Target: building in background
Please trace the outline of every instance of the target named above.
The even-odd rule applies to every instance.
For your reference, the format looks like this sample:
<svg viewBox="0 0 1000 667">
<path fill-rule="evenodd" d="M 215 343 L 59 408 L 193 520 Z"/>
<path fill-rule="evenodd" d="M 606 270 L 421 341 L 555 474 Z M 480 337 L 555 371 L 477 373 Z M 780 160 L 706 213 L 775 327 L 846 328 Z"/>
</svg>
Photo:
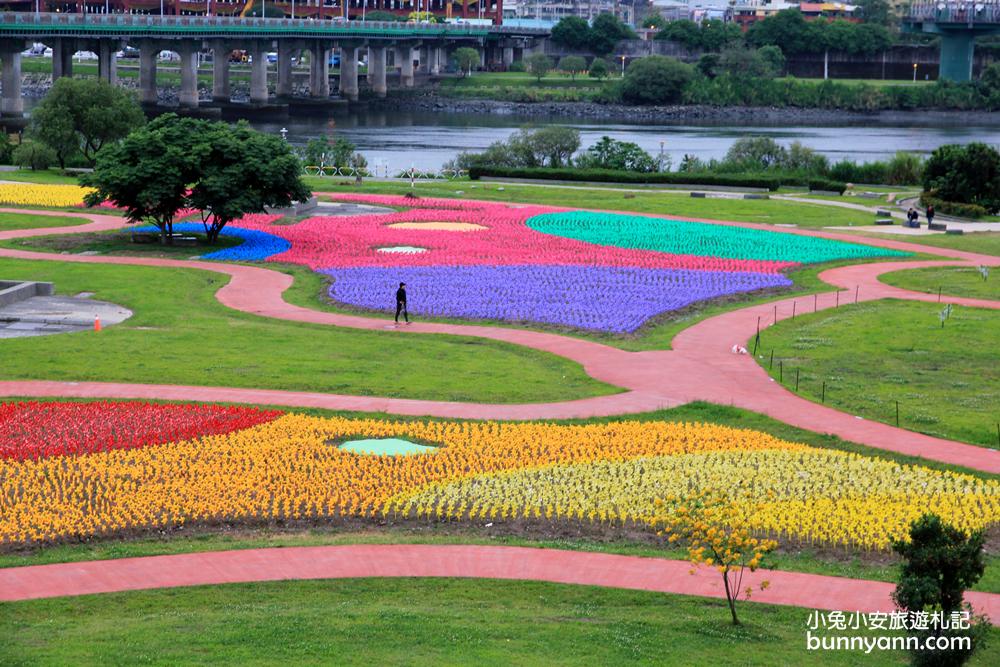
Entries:
<svg viewBox="0 0 1000 667">
<path fill-rule="evenodd" d="M 506 0 L 503 4 L 503 16 L 506 22 L 514 21 L 516 25 L 527 25 L 522 21 L 532 21 L 541 26 L 552 26 L 564 17 L 577 16 L 590 21 L 601 13 L 611 13 L 627 24 L 634 25 L 637 17 L 636 9 L 646 7 L 644 0 Z"/>
</svg>

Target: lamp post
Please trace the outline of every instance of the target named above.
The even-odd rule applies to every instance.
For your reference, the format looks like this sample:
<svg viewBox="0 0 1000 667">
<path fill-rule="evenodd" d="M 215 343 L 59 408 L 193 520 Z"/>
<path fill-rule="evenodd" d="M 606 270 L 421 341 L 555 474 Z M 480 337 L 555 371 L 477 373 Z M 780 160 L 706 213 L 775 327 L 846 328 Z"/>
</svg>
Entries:
<svg viewBox="0 0 1000 667">
<path fill-rule="evenodd" d="M 621 74 L 623 78 L 625 74 L 625 68 L 626 56 L 622 54 L 621 59 Z"/>
<path fill-rule="evenodd" d="M 918 64 L 914 62 L 913 67 L 913 82 L 915 83 L 916 81 Z"/>
<path fill-rule="evenodd" d="M 659 167 L 659 171 L 664 171 L 664 157 L 665 141 L 660 139 L 659 146 L 660 144 Z"/>
<path fill-rule="evenodd" d="M 279 132 L 283 140 L 287 141 L 287 138 L 288 130 L 284 127 L 283 126 Z"/>
</svg>

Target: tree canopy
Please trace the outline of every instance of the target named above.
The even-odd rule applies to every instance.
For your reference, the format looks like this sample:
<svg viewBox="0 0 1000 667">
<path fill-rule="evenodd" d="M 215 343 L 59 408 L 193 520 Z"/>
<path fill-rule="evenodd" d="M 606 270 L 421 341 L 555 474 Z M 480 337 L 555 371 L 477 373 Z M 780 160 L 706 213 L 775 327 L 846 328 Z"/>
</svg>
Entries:
<svg viewBox="0 0 1000 667">
<path fill-rule="evenodd" d="M 923 178 L 924 189 L 942 200 L 981 206 L 989 213 L 1000 211 L 1000 151 L 984 143 L 971 143 L 964 145 L 949 144 L 941 146 L 935 150 L 924 165 Z"/>
<path fill-rule="evenodd" d="M 675 59 L 661 56 L 648 56 L 634 61 L 628 66 L 622 83 L 621 92 L 622 98 L 625 102 L 639 104 L 656 104 L 673 103 L 679 101 L 684 87 L 694 76 L 694 68 Z"/>
<path fill-rule="evenodd" d="M 202 211 L 208 239 L 214 242 L 227 223 L 246 214 L 263 212 L 266 207 L 288 207 L 293 201 L 307 199 L 311 194 L 300 179 L 301 166 L 287 143 L 279 137 L 256 132 L 244 122 L 231 126 L 224 123 L 188 118 L 166 114 L 130 134 L 120 142 L 109 146 L 99 154 L 93 173 L 82 176 L 81 182 L 96 189 L 84 199 L 91 207 L 107 200 L 125 209 L 126 218 L 132 223 L 147 222 L 159 228 L 164 243 L 172 237 L 174 217 L 183 209 L 193 208 Z"/>
<path fill-rule="evenodd" d="M 669 22 L 656 36 L 656 40 L 670 40 L 681 44 L 690 49 L 717 52 L 729 46 L 743 43 L 743 34 L 738 25 L 714 19 L 699 23 L 686 19 Z"/>
<path fill-rule="evenodd" d="M 56 80 L 49 92 L 32 112 L 31 135 L 52 149 L 61 168 L 65 168 L 67 161 L 82 159 L 91 167 L 102 148 L 122 138 L 145 122 L 145 117 L 133 93 L 100 79 L 78 79 L 64 77 Z"/>
<path fill-rule="evenodd" d="M 552 28 L 551 35 L 552 43 L 574 49 L 585 49 L 589 47 L 590 31 L 590 26 L 586 20 L 577 16 L 568 16 L 563 18 Z"/>
<path fill-rule="evenodd" d="M 470 47 L 460 47 L 454 53 L 454 57 L 459 70 L 464 77 L 467 74 L 471 75 L 472 70 L 480 64 L 481 60 L 479 52 L 475 49 Z"/>
</svg>

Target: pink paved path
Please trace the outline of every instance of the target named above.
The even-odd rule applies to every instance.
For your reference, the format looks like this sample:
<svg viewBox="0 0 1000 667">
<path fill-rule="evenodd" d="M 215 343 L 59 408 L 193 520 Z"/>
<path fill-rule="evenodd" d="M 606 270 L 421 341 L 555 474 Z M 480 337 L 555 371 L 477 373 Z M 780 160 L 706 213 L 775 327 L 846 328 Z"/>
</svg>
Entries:
<svg viewBox="0 0 1000 667">
<path fill-rule="evenodd" d="M 269 581 L 377 577 L 451 577 L 541 581 L 650 591 L 717 598 L 725 597 L 720 575 L 713 569 L 701 567 L 691 574 L 692 565 L 685 561 L 537 548 L 463 545 L 349 545 L 238 550 L 44 565 L 0 569 L 0 601 L 9 601 L 186 586 Z M 754 590 L 752 600 L 757 602 L 832 610 L 872 612 L 893 610 L 890 583 L 784 571 L 762 570 L 745 573 L 743 585 L 757 588 L 762 580 L 771 582 L 765 591 Z M 970 592 L 965 597 L 980 612 L 988 614 L 995 624 L 1000 624 L 1000 595 Z"/>
<path fill-rule="evenodd" d="M 548 333 L 486 326 L 419 323 L 389 333 L 386 320 L 318 311 L 286 303 L 282 294 L 294 282 L 291 276 L 265 268 L 212 262 L 130 257 L 64 255 L 0 249 L 0 257 L 53 261 L 201 269 L 229 275 L 231 280 L 216 295 L 221 303 L 237 310 L 280 319 L 382 331 L 388 335 L 417 333 L 474 336 L 523 345 L 565 357 L 579 363 L 594 378 L 629 390 L 621 394 L 555 403 L 519 405 L 492 405 L 221 387 L 170 386 L 124 383 L 22 381 L 0 382 L 0 396 L 57 396 L 222 401 L 459 418 L 504 419 L 549 419 L 620 415 L 676 406 L 697 400 L 731 405 L 763 413 L 790 424 L 879 448 L 1000 474 L 1000 451 L 940 439 L 862 419 L 802 399 L 778 384 L 749 356 L 731 354 L 731 346 L 751 339 L 759 323 L 762 329 L 797 313 L 834 307 L 839 303 L 897 298 L 936 302 L 936 296 L 903 290 L 880 283 L 876 276 L 888 271 L 938 265 L 1000 265 L 1000 258 L 885 239 L 858 238 L 848 234 L 782 228 L 750 223 L 721 222 L 731 225 L 858 242 L 945 257 L 948 261 L 885 262 L 848 266 L 822 272 L 819 277 L 842 291 L 789 298 L 732 311 L 705 320 L 677 334 L 669 351 L 626 352 L 606 345 Z M 0 232 L 0 239 L 116 229 L 124 224 L 121 217 L 79 213 L 93 221 L 88 225 Z M 1000 309 L 999 302 L 945 297 L 948 303 Z M 61 212 L 21 211 L 36 214 L 66 215 Z"/>
</svg>

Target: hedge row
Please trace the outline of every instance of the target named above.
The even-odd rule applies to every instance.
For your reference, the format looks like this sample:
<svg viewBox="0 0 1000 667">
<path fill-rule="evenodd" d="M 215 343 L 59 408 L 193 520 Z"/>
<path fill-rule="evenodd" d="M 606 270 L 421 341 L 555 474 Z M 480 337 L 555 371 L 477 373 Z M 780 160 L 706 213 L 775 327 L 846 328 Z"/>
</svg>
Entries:
<svg viewBox="0 0 1000 667">
<path fill-rule="evenodd" d="M 673 172 L 655 172 L 651 173 L 598 169 L 554 168 L 513 168 L 484 166 L 470 168 L 469 177 L 474 180 L 484 177 L 621 183 L 632 184 L 664 184 L 759 188 L 775 191 L 784 186 L 808 187 L 812 190 L 818 190 L 843 192 L 846 188 L 845 183 L 824 179 L 812 179 L 764 175 Z"/>
<path fill-rule="evenodd" d="M 933 205 L 936 212 L 963 218 L 977 219 L 987 215 L 988 211 L 982 206 L 975 204 L 962 203 L 945 201 L 932 196 L 925 192 L 921 194 L 920 201 L 921 205 L 925 207 L 929 205 Z"/>
</svg>

